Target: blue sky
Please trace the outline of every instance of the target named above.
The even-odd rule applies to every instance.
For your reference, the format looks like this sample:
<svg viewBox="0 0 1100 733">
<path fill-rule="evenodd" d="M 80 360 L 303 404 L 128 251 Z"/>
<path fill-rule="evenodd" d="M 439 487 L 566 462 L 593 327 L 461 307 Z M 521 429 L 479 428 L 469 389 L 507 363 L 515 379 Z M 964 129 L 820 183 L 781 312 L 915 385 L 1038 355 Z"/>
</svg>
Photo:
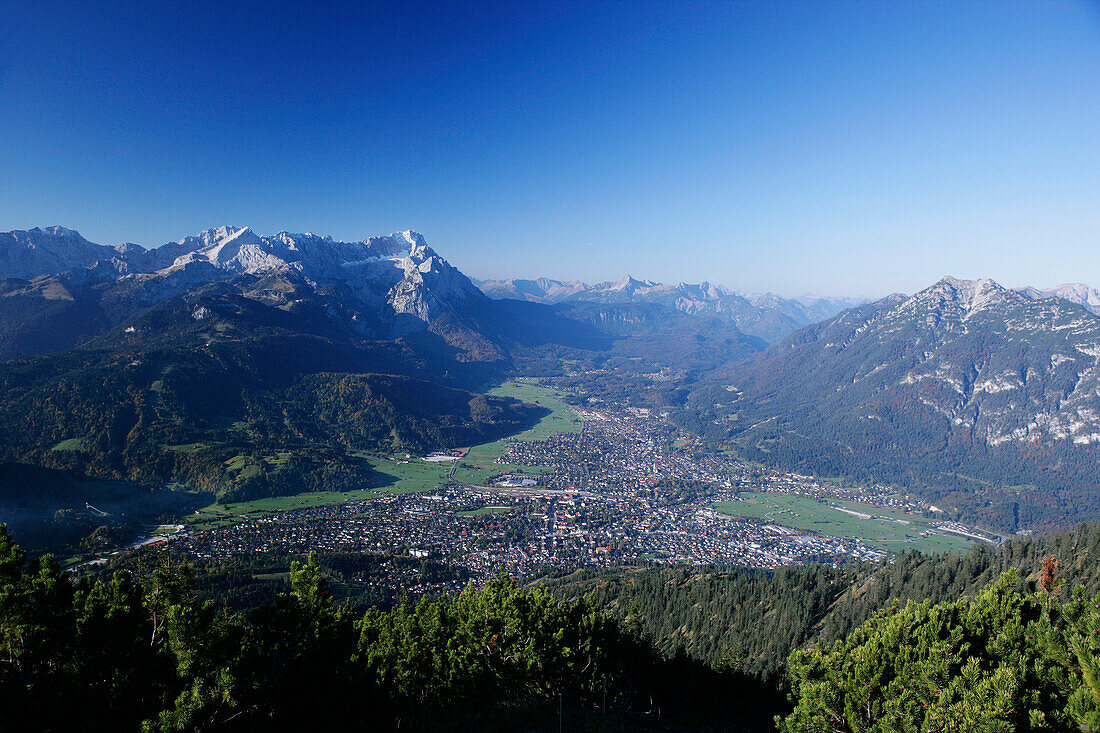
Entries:
<svg viewBox="0 0 1100 733">
<path fill-rule="evenodd" d="M 26 3 L 7 1 L 0 17 L 0 231 L 62 223 L 103 244 L 133 241 L 150 247 L 219 224 L 247 225 L 260 232 L 311 231 L 349 240 L 405 228 L 420 230 L 443 256 L 472 276 L 606 280 L 626 274 L 672 282 L 709 280 L 748 290 L 871 295 L 921 289 L 944 274 L 1046 286 L 1072 280 L 1100 286 L 1100 9 L 1096 3 L 732 3 L 357 3 L 316 9 L 288 3 Z"/>
</svg>

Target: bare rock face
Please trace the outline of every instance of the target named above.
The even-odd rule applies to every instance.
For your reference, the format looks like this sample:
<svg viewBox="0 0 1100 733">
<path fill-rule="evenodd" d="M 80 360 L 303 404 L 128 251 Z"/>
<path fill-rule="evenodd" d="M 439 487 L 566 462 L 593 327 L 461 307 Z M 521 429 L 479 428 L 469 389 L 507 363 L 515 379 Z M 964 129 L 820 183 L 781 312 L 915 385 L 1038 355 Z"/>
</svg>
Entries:
<svg viewBox="0 0 1100 733">
<path fill-rule="evenodd" d="M 775 395 L 767 415 L 753 413 L 753 419 L 777 419 L 793 402 L 812 403 L 830 421 L 843 419 L 872 428 L 882 424 L 941 426 L 944 440 L 993 447 L 1011 443 L 1038 446 L 1062 443 L 1085 445 L 1100 443 L 1100 320 L 1083 306 L 1058 297 L 1035 298 L 985 279 L 968 281 L 947 277 L 910 297 L 895 295 L 871 305 L 851 310 L 792 336 L 762 356 L 733 386 L 747 395 Z"/>
<path fill-rule="evenodd" d="M 56 275 L 66 283 L 115 283 L 113 299 L 144 308 L 210 283 L 279 277 L 311 290 L 342 293 L 352 301 L 347 312 L 371 313 L 373 322 L 389 323 L 394 337 L 429 329 L 433 322 L 487 298 L 467 278 L 430 248 L 418 232 L 404 231 L 354 242 L 338 242 L 327 236 L 283 232 L 263 237 L 246 227 L 220 226 L 150 250 L 131 243 L 109 247 L 88 242 L 75 231 L 57 227 L 0 233 L 0 278 L 28 279 Z"/>
</svg>

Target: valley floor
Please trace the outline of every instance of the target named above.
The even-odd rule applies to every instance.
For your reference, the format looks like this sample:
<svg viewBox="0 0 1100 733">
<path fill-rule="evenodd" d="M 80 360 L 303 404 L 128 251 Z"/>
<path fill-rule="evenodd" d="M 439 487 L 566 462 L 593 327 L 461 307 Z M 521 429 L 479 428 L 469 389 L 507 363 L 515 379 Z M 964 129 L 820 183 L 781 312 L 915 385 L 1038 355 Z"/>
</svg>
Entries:
<svg viewBox="0 0 1100 733">
<path fill-rule="evenodd" d="M 884 485 L 856 486 L 748 465 L 729 455 L 707 453 L 660 414 L 646 409 L 604 405 L 599 410 L 570 407 L 563 394 L 529 380 L 505 384 L 494 392 L 535 402 L 551 410 L 537 425 L 514 437 L 438 456 L 395 455 L 375 465 L 385 484 L 370 491 L 323 492 L 207 507 L 188 517 L 187 530 L 171 537 L 172 552 L 203 561 L 267 553 L 302 556 L 312 550 L 337 553 L 405 554 L 453 567 L 462 573 L 439 581 L 404 575 L 390 579 L 394 598 L 402 589 L 417 595 L 460 589 L 471 578 L 483 581 L 503 567 L 518 578 L 562 568 L 682 564 L 763 569 L 815 561 L 875 561 L 909 549 L 930 553 L 963 551 L 975 543 L 999 543 L 1003 538 L 948 521 L 941 511 Z"/>
</svg>

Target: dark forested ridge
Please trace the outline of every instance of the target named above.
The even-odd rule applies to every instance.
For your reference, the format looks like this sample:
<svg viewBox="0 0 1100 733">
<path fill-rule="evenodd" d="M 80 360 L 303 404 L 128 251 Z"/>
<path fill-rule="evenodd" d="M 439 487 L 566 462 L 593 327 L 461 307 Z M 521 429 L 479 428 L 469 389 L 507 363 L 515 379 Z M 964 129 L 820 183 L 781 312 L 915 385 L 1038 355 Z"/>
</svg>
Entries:
<svg viewBox="0 0 1100 733">
<path fill-rule="evenodd" d="M 351 559 L 310 557 L 289 563 L 281 591 L 246 611 L 195 598 L 193 569 L 169 565 L 163 553 L 140 553 L 130 569 L 77 577 L 63 573 L 49 557 L 32 561 L 0 529 L 0 730 L 305 730 L 320 726 L 412 730 L 556 730 L 561 712 L 563 728 L 606 730 L 883 730 L 1093 730 L 1100 719 L 1100 604 L 1100 525 L 1086 525 L 1078 531 L 960 557 L 903 556 L 894 564 L 840 568 L 809 566 L 751 575 L 673 569 L 548 579 L 526 588 L 503 576 L 454 596 L 366 608 L 365 613 L 336 602 L 329 582 L 365 569 Z"/>
<path fill-rule="evenodd" d="M 780 671 L 790 651 L 813 639 L 840 640 L 879 610 L 895 602 L 920 601 L 942 602 L 973 595 L 1009 568 L 1019 568 L 1022 583 L 1038 580 L 1047 557 L 1053 557 L 1068 588 L 1083 587 L 1090 598 L 1100 593 L 1100 524 L 1087 524 L 1073 532 L 1008 543 L 996 552 L 982 545 L 963 555 L 924 556 L 910 551 L 883 565 L 854 564 L 840 568 L 817 564 L 790 567 L 771 572 L 739 571 L 723 572 L 700 569 L 644 569 L 606 573 L 587 571 L 540 581 L 566 597 L 587 597 L 619 618 L 635 618 L 666 655 L 681 651 L 706 663 L 770 677 Z"/>
<path fill-rule="evenodd" d="M 124 479 L 148 486 L 170 481 L 236 498 L 347 486 L 365 472 L 353 454 L 357 451 L 428 450 L 488 441 L 529 424 L 541 414 L 539 408 L 503 398 L 488 397 L 442 383 L 423 351 L 403 343 L 341 339 L 332 334 L 311 333 L 292 316 L 244 298 L 212 297 L 159 310 L 138 321 L 132 333 L 116 335 L 98 347 L 0 364 L 0 458 L 102 478 Z M 258 472 L 227 471 L 227 461 L 242 454 L 257 457 Z"/>
</svg>

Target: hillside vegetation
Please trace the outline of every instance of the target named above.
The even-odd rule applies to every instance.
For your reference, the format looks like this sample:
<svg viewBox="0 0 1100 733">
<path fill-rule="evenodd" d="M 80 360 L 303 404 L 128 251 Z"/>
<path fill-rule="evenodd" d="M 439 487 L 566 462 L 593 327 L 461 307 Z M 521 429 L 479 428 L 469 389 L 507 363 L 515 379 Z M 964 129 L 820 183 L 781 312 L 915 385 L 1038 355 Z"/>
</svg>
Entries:
<svg viewBox="0 0 1100 733">
<path fill-rule="evenodd" d="M 319 726 L 417 730 L 555 730 L 561 714 L 564 726 L 610 730 L 708 728 L 712 730 L 792 731 L 1093 730 L 1100 721 L 1100 608 L 1097 597 L 1100 527 L 1088 526 L 1049 541 L 1015 544 L 998 556 L 977 552 L 965 558 L 906 558 L 894 565 L 837 570 L 818 566 L 750 576 L 671 571 L 628 575 L 606 599 L 619 620 L 599 609 L 599 591 L 615 587 L 605 577 L 580 598 L 560 597 L 567 588 L 523 588 L 504 575 L 459 595 L 356 612 L 333 603 L 325 561 L 315 554 L 290 564 L 287 591 L 245 613 L 194 598 L 189 567 L 172 567 L 152 553 L 131 570 L 73 578 L 47 557 L 27 563 L 24 552 L 0 529 L 0 730 L 68 730 L 78 725 L 108 730 L 300 730 Z M 704 637 L 739 643 L 685 646 L 684 639 Z M 345 556 L 332 569 L 350 570 Z"/>
</svg>

